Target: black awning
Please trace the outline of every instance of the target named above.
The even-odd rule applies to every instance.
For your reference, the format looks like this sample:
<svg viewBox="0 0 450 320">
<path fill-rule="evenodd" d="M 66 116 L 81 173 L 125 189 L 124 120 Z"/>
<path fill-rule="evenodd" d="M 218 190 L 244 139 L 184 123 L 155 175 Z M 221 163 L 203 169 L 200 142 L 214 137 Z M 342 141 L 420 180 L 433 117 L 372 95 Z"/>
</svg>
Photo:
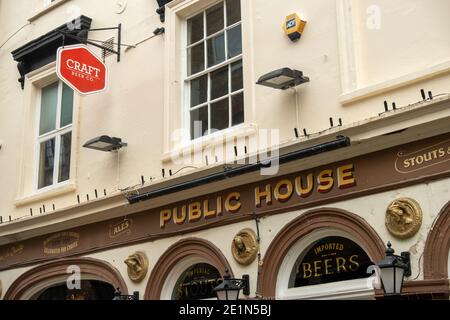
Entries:
<svg viewBox="0 0 450 320">
<path fill-rule="evenodd" d="M 63 45 L 63 36 L 61 32 L 64 32 L 78 34 L 82 39 L 87 39 L 87 32 L 79 32 L 82 30 L 89 30 L 91 25 L 92 19 L 83 15 L 78 18 L 63 25 L 53 30 L 38 38 L 31 41 L 12 52 L 13 59 L 18 62 L 18 67 L 20 75 L 19 82 L 24 89 L 25 75 L 30 72 L 56 60 L 56 55 L 57 49 Z M 70 45 L 79 43 L 79 41 L 66 37 L 64 41 L 65 45 Z"/>
</svg>

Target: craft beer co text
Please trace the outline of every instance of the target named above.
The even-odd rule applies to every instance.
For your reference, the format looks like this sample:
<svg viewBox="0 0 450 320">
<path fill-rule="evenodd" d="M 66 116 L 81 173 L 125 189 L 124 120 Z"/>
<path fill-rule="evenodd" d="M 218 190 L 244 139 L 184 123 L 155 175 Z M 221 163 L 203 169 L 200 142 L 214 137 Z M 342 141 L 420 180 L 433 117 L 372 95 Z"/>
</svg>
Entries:
<svg viewBox="0 0 450 320">
<path fill-rule="evenodd" d="M 66 63 L 67 68 L 72 71 L 72 75 L 92 82 L 94 81 L 94 78 L 99 79 L 100 74 L 101 70 L 98 68 L 91 66 L 86 65 L 88 64 L 82 63 L 81 63 L 72 59 L 68 59 Z"/>
</svg>

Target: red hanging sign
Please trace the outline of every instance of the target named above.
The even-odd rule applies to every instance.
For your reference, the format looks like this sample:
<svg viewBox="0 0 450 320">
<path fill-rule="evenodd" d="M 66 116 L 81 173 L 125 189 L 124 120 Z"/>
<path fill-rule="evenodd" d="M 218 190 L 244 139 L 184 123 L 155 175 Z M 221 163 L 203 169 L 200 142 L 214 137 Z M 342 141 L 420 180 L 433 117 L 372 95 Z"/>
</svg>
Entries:
<svg viewBox="0 0 450 320">
<path fill-rule="evenodd" d="M 83 95 L 93 94 L 105 91 L 108 85 L 108 71 L 106 66 L 86 45 L 71 45 L 73 46 L 60 47 L 57 52 L 57 73 L 58 77 L 74 90 Z"/>
</svg>

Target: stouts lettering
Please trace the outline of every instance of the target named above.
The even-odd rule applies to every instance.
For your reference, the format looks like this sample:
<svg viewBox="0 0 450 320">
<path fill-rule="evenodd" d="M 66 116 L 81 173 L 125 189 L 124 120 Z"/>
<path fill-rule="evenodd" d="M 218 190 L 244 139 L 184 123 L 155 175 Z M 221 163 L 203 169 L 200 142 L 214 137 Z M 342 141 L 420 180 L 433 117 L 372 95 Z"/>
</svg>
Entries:
<svg viewBox="0 0 450 320">
<path fill-rule="evenodd" d="M 316 176 L 312 173 L 305 175 L 298 176 L 293 179 L 282 179 L 275 183 L 267 183 L 263 187 L 257 186 L 254 189 L 254 207 L 259 208 L 265 205 L 270 206 L 275 201 L 282 203 L 288 201 L 291 197 L 306 198 L 310 196 L 313 192 L 324 193 L 330 192 L 335 187 L 341 189 L 345 189 L 356 185 L 356 180 L 354 176 L 354 164 L 347 164 L 334 169 L 326 169 L 322 171 Z M 241 194 L 235 191 L 227 194 L 209 198 L 202 201 L 197 201 L 191 202 L 170 208 L 166 208 L 160 211 L 160 228 L 164 228 L 171 223 L 175 225 L 183 225 L 187 223 L 194 223 L 204 219 L 205 220 L 221 216 L 225 213 L 232 214 L 238 213 L 242 206 Z"/>
<path fill-rule="evenodd" d="M 448 155 L 450 155 L 450 148 L 449 146 L 447 149 L 443 148 L 444 147 L 422 154 L 412 157 L 403 160 L 403 164 L 404 168 L 408 168 L 416 166 L 438 159 L 442 158 Z"/>
</svg>

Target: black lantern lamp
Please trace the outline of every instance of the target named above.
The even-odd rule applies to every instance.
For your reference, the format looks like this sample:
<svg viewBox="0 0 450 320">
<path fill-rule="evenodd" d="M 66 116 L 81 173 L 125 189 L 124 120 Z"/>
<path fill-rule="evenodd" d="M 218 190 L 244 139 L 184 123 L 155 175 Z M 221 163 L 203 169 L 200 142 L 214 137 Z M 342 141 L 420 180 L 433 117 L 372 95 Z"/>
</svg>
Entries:
<svg viewBox="0 0 450 320">
<path fill-rule="evenodd" d="M 231 278 L 228 270 L 225 270 L 225 273 L 223 277 L 223 282 L 213 289 L 216 294 L 218 300 L 239 300 L 239 293 L 242 288 L 244 295 L 250 295 L 249 280 L 249 275 L 243 275 L 243 279 L 235 279 Z"/>
<path fill-rule="evenodd" d="M 114 293 L 114 298 L 111 300 L 139 300 L 139 292 L 137 291 L 134 292 L 133 295 L 122 295 L 122 294 L 119 288 L 116 288 L 116 289 Z"/>
<path fill-rule="evenodd" d="M 109 152 L 118 150 L 125 146 L 127 146 L 127 143 L 122 142 L 121 138 L 111 137 L 104 135 L 97 137 L 90 140 L 83 145 L 83 147 L 101 151 L 105 151 Z"/>
<path fill-rule="evenodd" d="M 402 252 L 400 256 L 394 254 L 395 250 L 390 247 L 392 246 L 390 242 L 388 242 L 386 252 L 385 250 L 386 256 L 382 261 L 377 264 L 380 269 L 380 275 L 383 288 L 385 296 L 397 296 L 401 295 L 403 284 L 404 277 L 408 277 L 411 276 L 410 256 L 410 252 Z"/>
<path fill-rule="evenodd" d="M 307 82 L 309 82 L 309 78 L 304 76 L 302 71 L 294 70 L 287 68 L 283 68 L 271 72 L 261 76 L 257 82 L 257 84 L 277 89 L 286 90 Z"/>
</svg>

